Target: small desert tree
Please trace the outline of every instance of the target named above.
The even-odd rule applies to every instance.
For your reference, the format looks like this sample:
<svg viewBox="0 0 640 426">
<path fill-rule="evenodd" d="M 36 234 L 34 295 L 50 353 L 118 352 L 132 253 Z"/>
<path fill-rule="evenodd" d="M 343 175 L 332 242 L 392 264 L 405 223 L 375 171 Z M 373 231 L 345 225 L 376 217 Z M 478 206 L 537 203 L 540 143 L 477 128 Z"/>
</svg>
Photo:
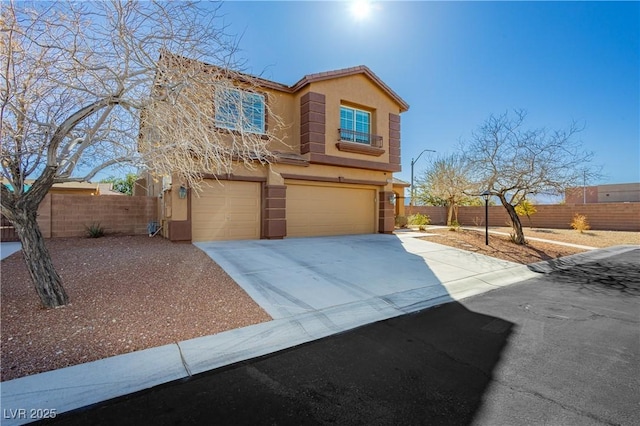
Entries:
<svg viewBox="0 0 640 426">
<path fill-rule="evenodd" d="M 124 178 L 120 177 L 111 176 L 100 181 L 102 183 L 111 183 L 114 190 L 123 194 L 132 196 L 135 183 L 137 176 L 135 173 L 127 173 Z"/>
<path fill-rule="evenodd" d="M 453 154 L 445 156 L 441 156 L 434 160 L 425 171 L 418 183 L 417 192 L 417 197 L 422 203 L 430 205 L 441 205 L 447 207 L 447 225 L 451 225 L 453 221 L 457 221 L 457 216 L 458 206 L 468 204 L 471 198 L 478 198 L 466 195 L 465 191 L 469 191 L 472 185 L 469 177 L 468 166 L 464 157 L 458 154 Z"/>
<path fill-rule="evenodd" d="M 477 194 L 487 190 L 500 201 L 509 214 L 514 232 L 513 240 L 518 244 L 526 244 L 520 219 L 515 209 L 530 195 L 561 193 L 565 188 L 579 183 L 586 173 L 596 176 L 596 171 L 585 171 L 585 165 L 591 161 L 592 154 L 583 150 L 580 142 L 576 140 L 576 135 L 581 130 L 574 122 L 568 129 L 551 131 L 543 128 L 527 129 L 523 127 L 526 115 L 524 111 L 515 111 L 513 117 L 506 113 L 498 116 L 492 115 L 473 133 L 471 141 L 465 149 L 465 154 L 471 170 Z"/>
<path fill-rule="evenodd" d="M 23 254 L 32 280 L 43 305 L 49 308 L 64 305 L 69 301 L 60 277 L 54 268 L 36 220 L 38 207 L 53 184 L 58 182 L 90 180 L 99 171 L 116 164 L 146 165 L 162 174 L 178 174 L 187 185 L 196 186 L 202 173 L 229 173 L 234 162 L 243 161 L 249 165 L 256 161 L 268 161 L 267 138 L 254 132 L 215 132 L 212 101 L 227 96 L 226 105 L 242 102 L 228 89 L 240 81 L 245 90 L 259 93 L 257 79 L 234 72 L 241 65 L 234 62 L 235 40 L 227 35 L 215 3 L 112 1 L 95 2 L 3 2 L 1 11 L 0 100 L 1 172 L 1 211 L 14 225 L 22 243 Z M 269 138 L 280 122 L 267 111 L 259 111 L 270 117 Z"/>
</svg>

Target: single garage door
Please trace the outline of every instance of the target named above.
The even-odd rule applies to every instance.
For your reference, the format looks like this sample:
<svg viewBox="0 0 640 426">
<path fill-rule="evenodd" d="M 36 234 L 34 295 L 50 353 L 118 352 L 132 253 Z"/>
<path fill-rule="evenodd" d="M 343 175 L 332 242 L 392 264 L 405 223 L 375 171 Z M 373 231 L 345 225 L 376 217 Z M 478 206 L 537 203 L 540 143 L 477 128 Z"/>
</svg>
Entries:
<svg viewBox="0 0 640 426">
<path fill-rule="evenodd" d="M 357 187 L 304 185 L 287 183 L 286 198 L 287 237 L 322 236 L 375 233 L 376 196 L 377 189 Z"/>
<path fill-rule="evenodd" d="M 204 182 L 201 194 L 192 196 L 192 241 L 255 239 L 260 239 L 260 206 L 261 200 L 260 183 L 235 181 L 219 181 L 212 180 Z"/>
</svg>

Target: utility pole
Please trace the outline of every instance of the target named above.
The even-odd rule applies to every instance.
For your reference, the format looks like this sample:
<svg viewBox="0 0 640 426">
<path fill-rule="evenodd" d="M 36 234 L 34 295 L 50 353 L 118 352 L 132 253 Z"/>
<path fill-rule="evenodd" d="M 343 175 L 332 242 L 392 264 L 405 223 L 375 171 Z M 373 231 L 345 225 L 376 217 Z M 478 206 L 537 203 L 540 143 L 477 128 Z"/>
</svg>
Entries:
<svg viewBox="0 0 640 426">
<path fill-rule="evenodd" d="M 414 185 L 414 165 L 419 159 L 424 152 L 436 152 L 435 150 L 427 149 L 425 149 L 419 154 L 417 158 L 411 160 L 411 193 L 410 206 L 413 207 L 414 205 L 414 198 L 415 194 Z"/>
</svg>

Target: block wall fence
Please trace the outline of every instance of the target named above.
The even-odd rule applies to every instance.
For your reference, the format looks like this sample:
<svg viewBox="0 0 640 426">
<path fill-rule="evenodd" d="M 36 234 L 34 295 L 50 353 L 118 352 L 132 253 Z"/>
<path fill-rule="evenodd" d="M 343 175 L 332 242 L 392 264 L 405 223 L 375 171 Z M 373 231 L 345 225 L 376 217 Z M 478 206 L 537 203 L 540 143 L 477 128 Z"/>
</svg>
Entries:
<svg viewBox="0 0 640 426">
<path fill-rule="evenodd" d="M 107 234 L 138 235 L 147 234 L 148 222 L 157 220 L 157 198 L 142 196 L 101 196 L 58 194 L 48 194 L 40 205 L 38 212 L 38 223 L 45 238 L 68 237 L 77 237 L 86 236 L 86 227 L 96 222 L 100 223 Z"/>
<path fill-rule="evenodd" d="M 521 218 L 521 222 L 524 227 L 563 229 L 571 229 L 570 224 L 575 214 L 585 215 L 590 226 L 594 230 L 640 231 L 640 203 L 600 203 L 594 204 L 535 205 L 537 211 L 530 219 L 525 216 Z M 464 226 L 484 226 L 485 210 L 484 206 L 460 206 L 458 212 L 458 222 Z M 447 211 L 445 207 L 427 206 L 406 206 L 406 214 L 410 215 L 412 211 L 416 213 L 427 214 L 434 225 L 446 225 Z M 489 206 L 489 226 L 508 226 L 509 218 L 503 206 Z"/>
</svg>

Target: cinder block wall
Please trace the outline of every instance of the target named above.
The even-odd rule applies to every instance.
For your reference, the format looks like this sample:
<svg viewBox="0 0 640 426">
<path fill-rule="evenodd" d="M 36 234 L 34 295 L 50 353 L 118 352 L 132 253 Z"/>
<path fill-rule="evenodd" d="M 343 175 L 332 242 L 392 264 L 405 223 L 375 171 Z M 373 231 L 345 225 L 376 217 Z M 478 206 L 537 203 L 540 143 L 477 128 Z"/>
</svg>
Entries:
<svg viewBox="0 0 640 426">
<path fill-rule="evenodd" d="M 522 226 L 531 226 L 539 228 L 570 229 L 570 223 L 576 213 L 585 215 L 592 229 L 599 230 L 640 231 L 640 203 L 600 203 L 594 204 L 535 205 L 537 212 L 529 218 L 521 217 Z M 484 206 L 461 206 L 458 212 L 458 220 L 460 224 L 465 226 L 484 225 L 485 211 Z M 415 206 L 412 211 L 429 215 L 432 225 L 446 225 L 446 208 L 431 206 Z M 509 218 L 507 213 L 503 206 L 489 206 L 489 226 L 507 226 Z M 410 214 L 411 207 L 407 207 L 407 214 Z"/>
<path fill-rule="evenodd" d="M 45 238 L 56 237 L 77 237 L 86 235 L 86 227 L 98 221 L 108 234 L 138 235 L 147 233 L 148 222 L 157 220 L 157 199 L 153 197 L 105 196 L 97 196 L 62 194 L 48 194 L 39 209 L 38 222 Z"/>
</svg>

